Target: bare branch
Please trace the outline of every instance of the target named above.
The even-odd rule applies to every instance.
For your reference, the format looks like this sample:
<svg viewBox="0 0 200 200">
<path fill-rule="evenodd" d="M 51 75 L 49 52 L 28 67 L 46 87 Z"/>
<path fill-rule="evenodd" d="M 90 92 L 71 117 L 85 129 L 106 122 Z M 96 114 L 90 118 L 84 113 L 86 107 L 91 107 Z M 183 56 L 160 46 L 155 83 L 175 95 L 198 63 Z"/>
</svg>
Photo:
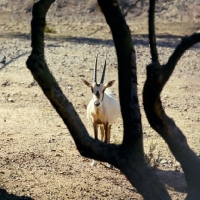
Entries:
<svg viewBox="0 0 200 200">
<path fill-rule="evenodd" d="M 157 62 L 158 60 L 157 45 L 156 45 L 155 28 L 155 8 L 156 0 L 150 0 L 149 13 L 149 28 L 148 26 L 149 30 L 149 36 L 150 48 L 151 52 L 152 62 Z"/>
<path fill-rule="evenodd" d="M 197 33 L 183 39 L 174 52 L 170 58 L 167 64 L 162 66 L 157 62 L 155 62 L 147 66 L 147 79 L 144 86 L 143 93 L 143 102 L 146 115 L 149 122 L 153 129 L 157 131 L 161 135 L 168 145 L 175 158 L 180 162 L 184 172 L 188 186 L 188 195 L 187 199 L 199 199 L 194 197 L 200 197 L 200 159 L 196 155 L 190 148 L 184 135 L 180 129 L 178 128 L 173 120 L 167 116 L 162 106 L 162 103 L 160 97 L 161 92 L 166 82 L 169 78 L 172 73 L 175 66 L 177 62 L 186 50 L 196 43 L 200 41 L 200 34 Z"/>
<path fill-rule="evenodd" d="M 172 55 L 170 57 L 168 61 L 164 67 L 163 65 L 164 75 L 164 81 L 167 82 L 167 81 L 171 75 L 178 61 L 182 56 L 185 52 L 187 50 L 197 43 L 200 42 L 200 33 L 195 33 L 190 36 L 187 36 L 183 38 L 181 42 L 176 48 Z"/>
<path fill-rule="evenodd" d="M 137 4 L 143 0 L 137 0 L 135 3 L 130 5 L 126 11 L 125 13 L 124 11 L 124 17 L 126 17 L 129 12 L 136 7 Z"/>
</svg>

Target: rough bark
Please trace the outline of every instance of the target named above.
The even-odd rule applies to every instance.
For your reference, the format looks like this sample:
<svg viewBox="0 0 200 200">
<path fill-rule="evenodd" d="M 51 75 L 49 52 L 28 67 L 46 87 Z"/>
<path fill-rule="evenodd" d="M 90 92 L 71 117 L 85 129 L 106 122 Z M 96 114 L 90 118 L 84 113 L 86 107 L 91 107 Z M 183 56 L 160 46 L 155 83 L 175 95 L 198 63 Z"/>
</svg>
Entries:
<svg viewBox="0 0 200 200">
<path fill-rule="evenodd" d="M 149 32 L 152 32 L 149 36 L 151 48 L 152 64 L 147 66 L 147 78 L 144 86 L 143 93 L 143 102 L 146 115 L 149 122 L 153 129 L 157 131 L 163 138 L 168 145 L 176 160 L 180 162 L 184 172 L 188 187 L 188 195 L 186 199 L 199 199 L 200 193 L 200 159 L 190 148 L 184 135 L 181 130 L 177 127 L 175 123 L 171 118 L 167 116 L 162 106 L 160 95 L 162 91 L 164 86 L 169 79 L 178 61 L 186 50 L 198 42 L 200 42 L 200 33 L 195 33 L 188 37 L 184 37 L 173 53 L 170 57 L 168 61 L 165 65 L 160 65 L 158 60 L 158 56 L 156 47 L 156 43 L 154 27 L 154 12 L 155 0 L 151 0 L 150 4 L 153 8 L 149 10 L 149 20 Z"/>
<path fill-rule="evenodd" d="M 118 61 L 118 69 L 119 91 L 120 102 L 123 121 L 124 133 L 123 144 L 122 142 L 120 154 L 123 152 L 124 159 L 126 159 L 126 166 L 122 166 L 120 169 L 125 175 L 130 182 L 135 186 L 145 199 L 170 199 L 170 198 L 163 186 L 158 180 L 155 174 L 149 168 L 145 162 L 144 157 L 142 131 L 141 118 L 138 100 L 137 87 L 137 80 L 136 57 L 134 47 L 132 41 L 131 34 L 128 26 L 120 10 L 117 0 L 98 0 L 99 5 L 111 30 L 116 50 Z"/>
<path fill-rule="evenodd" d="M 188 199 L 196 199 L 194 198 L 190 198 L 190 195 L 195 195 L 197 200 L 200 195 L 200 158 L 192 151 L 188 145 L 185 137 L 181 130 L 177 127 L 175 123 L 171 118 L 167 116 L 162 106 L 162 103 L 160 97 L 161 92 L 166 82 L 169 78 L 172 73 L 176 63 L 186 49 L 190 46 L 196 41 L 200 42 L 200 34 L 195 34 L 191 36 L 182 40 L 181 44 L 180 44 L 170 58 L 167 64 L 162 66 L 157 62 L 151 64 L 147 66 L 147 79 L 144 86 L 143 93 L 143 102 L 146 115 L 149 122 L 153 129 L 157 131 L 163 138 L 168 145 L 171 151 L 175 157 L 177 161 L 179 161 L 182 167 L 185 174 L 186 179 L 188 186 Z M 174 60 L 171 59 L 174 58 Z"/>
<path fill-rule="evenodd" d="M 138 143 L 142 144 L 142 131 L 140 110 L 139 108 L 137 92 L 137 82 L 136 57 L 134 47 L 132 43 L 131 33 L 119 8 L 117 1 L 108 1 L 98 0 L 99 4 L 108 24 L 110 27 L 112 32 L 113 38 L 115 44 L 118 61 L 118 68 L 119 88 L 119 92 L 121 109 L 123 118 L 124 128 L 124 137 L 123 144 L 127 146 L 127 148 L 133 146 L 134 142 L 136 146 Z M 143 151 L 143 146 L 141 144 L 140 147 L 141 154 Z"/>
</svg>

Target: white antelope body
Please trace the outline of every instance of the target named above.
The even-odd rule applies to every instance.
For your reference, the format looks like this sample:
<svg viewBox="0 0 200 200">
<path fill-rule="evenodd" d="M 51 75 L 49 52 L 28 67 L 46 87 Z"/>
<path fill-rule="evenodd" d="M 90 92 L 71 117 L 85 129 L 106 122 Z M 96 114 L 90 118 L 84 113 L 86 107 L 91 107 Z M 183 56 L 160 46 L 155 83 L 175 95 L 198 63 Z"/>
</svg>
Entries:
<svg viewBox="0 0 200 200">
<path fill-rule="evenodd" d="M 94 131 L 94 135 L 95 139 L 98 139 L 98 126 L 100 126 L 101 134 L 101 140 L 109 144 L 110 142 L 110 132 L 111 126 L 117 119 L 119 115 L 120 111 L 120 107 L 119 103 L 115 98 L 112 92 L 108 87 L 111 87 L 115 81 L 115 80 L 110 81 L 106 84 L 104 85 L 103 83 L 105 74 L 106 64 L 106 59 L 105 62 L 104 67 L 100 84 L 97 83 L 96 75 L 97 67 L 97 56 L 94 71 L 94 79 L 93 84 L 91 84 L 87 81 L 84 79 L 82 79 L 83 83 L 87 86 L 91 88 L 92 92 L 92 98 L 87 107 L 87 117 L 93 124 Z"/>
</svg>

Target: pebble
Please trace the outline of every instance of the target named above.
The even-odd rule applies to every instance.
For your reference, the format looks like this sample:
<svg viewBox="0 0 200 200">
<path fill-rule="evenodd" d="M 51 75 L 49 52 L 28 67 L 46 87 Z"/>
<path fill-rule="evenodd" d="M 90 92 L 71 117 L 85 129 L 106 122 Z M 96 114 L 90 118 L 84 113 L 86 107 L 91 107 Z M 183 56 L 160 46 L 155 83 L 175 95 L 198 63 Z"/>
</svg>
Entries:
<svg viewBox="0 0 200 200">
<path fill-rule="evenodd" d="M 11 96 L 14 96 L 18 94 L 15 90 L 14 92 L 12 92 Z"/>
<path fill-rule="evenodd" d="M 160 163 L 163 164 L 161 165 L 168 164 L 168 161 L 164 159 L 163 160 L 162 159 Z"/>
<path fill-rule="evenodd" d="M 67 88 L 68 90 L 72 90 L 72 86 L 69 85 Z"/>
<path fill-rule="evenodd" d="M 14 102 L 15 101 L 11 98 L 8 98 L 9 103 L 10 102 Z"/>
</svg>

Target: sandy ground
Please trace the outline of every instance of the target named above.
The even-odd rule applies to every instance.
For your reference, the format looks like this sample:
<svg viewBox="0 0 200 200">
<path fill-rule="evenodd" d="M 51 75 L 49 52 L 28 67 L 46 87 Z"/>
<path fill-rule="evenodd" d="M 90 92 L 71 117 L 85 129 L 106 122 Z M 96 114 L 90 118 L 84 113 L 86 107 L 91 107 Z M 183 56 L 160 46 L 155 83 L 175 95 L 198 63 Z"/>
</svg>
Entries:
<svg viewBox="0 0 200 200">
<path fill-rule="evenodd" d="M 37 200 L 88 199 L 120 200 L 124 199 L 138 200 L 143 199 L 117 169 L 112 170 L 106 167 L 105 164 L 99 163 L 94 167 L 90 166 L 91 161 L 79 155 L 73 140 L 64 124 L 43 94 L 26 67 L 25 63 L 31 50 L 30 43 L 29 25 L 28 20 L 22 23 L 15 24 L 13 20 L 8 20 L 0 24 L 0 61 L 6 55 L 6 64 L 0 63 L 0 151 L 0 200 L 33 199 Z M 95 22 L 77 20 L 73 21 L 63 21 L 61 23 L 51 23 L 58 33 L 46 35 L 45 48 L 46 59 L 49 67 L 59 83 L 63 91 L 73 104 L 79 114 L 89 133 L 93 136 L 92 126 L 86 118 L 86 108 L 91 96 L 90 90 L 80 82 L 83 76 L 87 81 L 92 81 L 95 54 L 99 53 L 98 77 L 100 77 L 105 55 L 107 54 L 107 69 L 105 81 L 117 79 L 112 89 L 118 99 L 117 63 L 114 46 L 108 27 L 102 19 Z M 189 145 L 200 156 L 200 84 L 199 80 L 200 74 L 199 58 L 200 52 L 200 44 L 187 51 L 179 62 L 169 82 L 162 93 L 163 104 L 167 113 L 173 118 L 186 135 Z M 164 141 L 152 130 L 147 122 L 143 109 L 141 98 L 142 90 L 146 75 L 145 66 L 150 62 L 150 58 L 146 23 L 138 21 L 134 22 L 129 21 L 137 54 L 138 78 L 138 89 L 142 115 L 145 153 L 148 154 L 152 145 L 156 146 L 153 154 L 155 159 L 159 156 L 160 164 L 155 171 L 165 185 L 173 200 L 182 200 L 186 195 L 186 184 L 180 164 L 173 157 Z M 157 30 L 159 34 L 157 38 L 159 55 L 161 63 L 166 62 L 183 35 L 190 34 L 197 30 L 198 24 L 174 22 L 175 23 L 157 23 Z M 112 127 L 112 135 L 111 142 L 119 144 L 122 139 L 123 129 L 121 116 Z"/>
</svg>

